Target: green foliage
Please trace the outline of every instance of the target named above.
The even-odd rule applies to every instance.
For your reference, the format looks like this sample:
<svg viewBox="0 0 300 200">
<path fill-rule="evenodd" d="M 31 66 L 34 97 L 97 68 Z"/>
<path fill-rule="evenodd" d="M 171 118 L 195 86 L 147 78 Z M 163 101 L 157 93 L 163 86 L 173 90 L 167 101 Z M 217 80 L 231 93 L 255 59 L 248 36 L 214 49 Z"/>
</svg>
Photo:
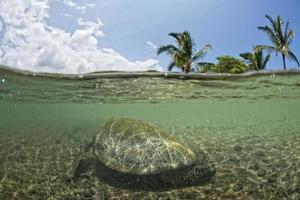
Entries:
<svg viewBox="0 0 300 200">
<path fill-rule="evenodd" d="M 244 53 L 241 53 L 240 55 L 246 62 L 251 70 L 261 70 L 266 68 L 266 65 L 267 63 L 270 59 L 270 54 L 269 54 L 265 57 L 264 58 L 264 53 L 262 48 L 254 47 L 253 48 L 253 53 L 248 52 Z"/>
<path fill-rule="evenodd" d="M 243 73 L 247 71 L 247 67 L 245 63 L 242 61 L 238 59 L 231 56 L 220 56 L 222 57 L 217 57 L 218 62 L 212 69 L 213 72 L 220 73 Z"/>
<path fill-rule="evenodd" d="M 200 62 L 202 63 L 197 63 L 196 67 L 198 70 L 199 71 L 203 73 L 207 72 L 212 71 L 212 70 L 215 66 L 215 65 L 214 63 L 204 62 Z"/>
<path fill-rule="evenodd" d="M 172 61 L 169 66 L 168 69 L 170 72 L 174 67 L 178 67 L 180 68 L 186 73 L 190 72 L 193 66 L 196 66 L 199 62 L 197 63 L 198 60 L 203 59 L 206 55 L 208 51 L 212 49 L 212 46 L 208 44 L 198 51 L 195 50 L 195 44 L 192 39 L 189 32 L 185 31 L 181 33 L 169 33 L 169 37 L 170 36 L 176 39 L 177 45 L 178 46 L 171 45 L 167 45 L 159 47 L 157 53 L 159 55 L 162 53 L 166 53 L 170 55 L 172 59 Z"/>
<path fill-rule="evenodd" d="M 258 48 L 266 49 L 270 52 L 276 52 L 276 56 L 279 51 L 282 55 L 284 69 L 286 69 L 286 57 L 287 57 L 298 64 L 298 68 L 300 66 L 299 62 L 297 58 L 290 48 L 290 45 L 295 35 L 293 31 L 289 28 L 289 21 L 287 21 L 284 31 L 282 25 L 284 24 L 280 15 L 275 19 L 268 15 L 266 15 L 266 17 L 269 21 L 271 25 L 272 26 L 259 26 L 258 29 L 264 32 L 269 38 L 272 43 L 272 47 L 271 45 L 259 45 Z"/>
</svg>

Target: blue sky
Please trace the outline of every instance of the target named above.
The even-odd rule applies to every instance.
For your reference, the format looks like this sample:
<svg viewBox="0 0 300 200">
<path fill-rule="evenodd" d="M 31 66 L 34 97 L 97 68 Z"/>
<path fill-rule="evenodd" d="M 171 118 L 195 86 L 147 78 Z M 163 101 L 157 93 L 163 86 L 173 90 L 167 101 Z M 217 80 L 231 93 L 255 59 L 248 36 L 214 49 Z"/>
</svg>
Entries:
<svg viewBox="0 0 300 200">
<path fill-rule="evenodd" d="M 155 69 L 164 70 L 171 59 L 165 55 L 157 56 L 154 47 L 175 42 L 168 36 L 168 32 L 178 32 L 186 30 L 190 31 L 199 49 L 207 43 L 212 44 L 213 49 L 204 60 L 214 62 L 216 57 L 222 55 L 230 55 L 237 56 L 242 52 L 251 51 L 252 45 L 261 44 L 270 44 L 265 34 L 257 30 L 257 26 L 268 24 L 265 13 L 275 17 L 280 14 L 285 21 L 290 19 L 290 27 L 295 31 L 296 35 L 291 48 L 300 60 L 300 17 L 299 12 L 300 4 L 299 0 L 212 0 L 201 1 L 197 0 L 138 0 L 42 0 L 42 4 L 35 0 L 23 0 L 25 9 L 19 8 L 25 13 L 22 17 L 27 18 L 26 10 L 32 10 L 30 18 L 39 18 L 39 20 L 25 21 L 32 30 L 30 24 L 41 23 L 38 29 L 46 28 L 46 31 L 25 31 L 26 27 L 19 27 L 16 32 L 21 33 L 22 38 L 17 38 L 17 34 L 9 40 L 3 37 L 6 33 L 2 30 L 2 50 L 0 49 L 0 57 L 2 52 L 2 64 L 6 64 L 35 71 L 44 71 L 68 73 L 78 73 L 97 70 L 138 70 Z M 6 8 L 14 4 L 0 1 L 0 14 L 5 27 L 16 27 L 12 18 L 18 17 L 8 12 Z M 267 68 L 282 68 L 281 57 L 274 54 Z M 40 39 L 31 41 L 28 32 L 41 33 Z M 30 54 L 39 55 L 35 60 L 25 60 Z M 45 37 L 48 41 L 54 40 L 50 44 L 43 40 L 43 34 L 49 34 Z M 25 40 L 22 42 L 11 42 L 12 38 L 16 40 Z M 289 67 L 296 66 L 296 63 L 287 63 Z M 88 48 L 82 48 L 88 40 Z M 30 48 L 37 48 L 37 51 L 27 50 Z M 10 0 L 9 2 L 17 2 L 22 0 Z M 76 63 L 71 62 L 72 58 L 76 59 Z M 60 49 L 59 45 L 67 45 Z M 25 56 L 24 50 L 29 51 Z M 41 5 L 44 8 L 36 8 Z M 44 45 L 50 46 L 44 49 Z M 59 37 L 54 35 L 59 33 Z M 57 38 L 62 38 L 59 42 Z"/>
</svg>

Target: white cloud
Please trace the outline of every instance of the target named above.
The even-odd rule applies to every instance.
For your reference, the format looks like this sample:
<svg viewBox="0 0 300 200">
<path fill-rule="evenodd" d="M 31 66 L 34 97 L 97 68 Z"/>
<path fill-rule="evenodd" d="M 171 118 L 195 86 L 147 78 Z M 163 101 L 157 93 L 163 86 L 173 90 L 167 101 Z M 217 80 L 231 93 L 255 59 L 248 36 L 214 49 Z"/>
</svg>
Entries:
<svg viewBox="0 0 300 200">
<path fill-rule="evenodd" d="M 79 28 L 72 33 L 66 31 L 49 25 L 45 21 L 48 16 L 49 7 L 48 0 L 10 0 L 8 1 L 0 1 L 0 18 L 2 18 L 5 25 L 5 30 L 3 33 L 2 45 L 0 47 L 0 63 L 3 64 L 33 71 L 39 71 L 65 73 L 81 73 L 95 71 L 105 71 L 109 70 L 124 71 L 142 71 L 151 69 L 162 70 L 157 60 L 151 59 L 140 61 L 130 61 L 117 52 L 112 49 L 107 49 L 99 48 L 98 42 L 104 35 L 101 29 L 103 24 L 99 18 L 95 22 L 78 19 Z"/>
<path fill-rule="evenodd" d="M 157 50 L 158 46 L 152 42 L 151 41 L 147 41 L 146 44 L 153 50 Z"/>
<path fill-rule="evenodd" d="M 64 0 L 64 4 L 70 7 L 76 7 L 77 6 L 77 2 L 76 4 L 73 0 Z"/>
<path fill-rule="evenodd" d="M 103 37 L 104 35 L 104 34 L 101 30 L 101 29 L 103 25 L 102 21 L 101 21 L 98 17 L 96 22 L 86 21 L 81 18 L 79 18 L 78 21 L 78 25 L 84 27 L 85 30 L 89 30 L 93 32 L 93 35 L 94 33 L 96 37 Z"/>
<path fill-rule="evenodd" d="M 91 3 L 88 3 L 86 4 L 87 6 L 88 7 L 92 8 L 95 7 L 95 4 Z"/>
<path fill-rule="evenodd" d="M 67 17 L 71 17 L 72 15 L 67 13 L 63 13 L 60 15 Z"/>
<path fill-rule="evenodd" d="M 85 13 L 87 7 L 85 6 L 79 6 L 78 3 L 77 3 L 73 0 L 65 0 L 63 1 L 65 5 L 76 10 L 80 11 L 81 13 Z"/>
</svg>

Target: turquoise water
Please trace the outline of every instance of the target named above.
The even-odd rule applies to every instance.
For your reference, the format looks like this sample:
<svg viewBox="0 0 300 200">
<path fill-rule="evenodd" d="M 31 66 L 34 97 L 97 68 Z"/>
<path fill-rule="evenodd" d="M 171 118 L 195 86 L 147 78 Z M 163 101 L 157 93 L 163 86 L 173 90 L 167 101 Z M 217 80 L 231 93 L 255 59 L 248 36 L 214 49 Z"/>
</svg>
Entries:
<svg viewBox="0 0 300 200">
<path fill-rule="evenodd" d="M 0 199 L 219 199 L 300 199 L 300 75 L 267 76 L 228 80 L 186 80 L 155 78 L 136 78 L 110 79 L 98 78 L 89 80 L 39 77 L 21 75 L 2 70 L 0 74 Z M 106 121 L 114 117 L 128 117 L 143 120 L 163 129 L 173 135 L 181 142 L 195 150 L 203 150 L 216 170 L 214 177 L 205 184 L 185 187 L 171 188 L 162 191 L 150 190 L 135 190 L 116 187 L 90 174 L 80 177 L 75 181 L 66 180 L 66 175 L 69 175 L 79 159 L 82 146 L 88 143 Z"/>
</svg>

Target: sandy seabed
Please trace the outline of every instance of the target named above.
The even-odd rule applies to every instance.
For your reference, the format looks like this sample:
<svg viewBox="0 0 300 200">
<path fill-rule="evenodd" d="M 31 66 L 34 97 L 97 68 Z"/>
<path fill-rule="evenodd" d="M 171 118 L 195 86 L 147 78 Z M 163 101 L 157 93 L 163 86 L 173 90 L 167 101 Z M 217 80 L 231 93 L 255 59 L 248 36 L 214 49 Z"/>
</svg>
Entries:
<svg viewBox="0 0 300 200">
<path fill-rule="evenodd" d="M 58 127 L 34 126 L 7 128 L 1 127 L 0 142 L 0 199 L 281 199 L 300 199 L 300 125 L 290 124 L 285 121 L 284 126 L 279 124 L 274 126 L 253 124 L 249 126 L 238 127 L 226 124 L 215 124 L 208 121 L 205 128 L 195 125 L 174 126 L 174 122 L 166 125 L 177 137 L 195 150 L 200 149 L 205 150 L 217 172 L 211 181 L 203 185 L 164 191 L 135 191 L 114 187 L 93 176 L 86 175 L 76 181 L 72 181 L 67 178 L 76 162 L 83 144 L 87 142 L 97 129 L 91 124 L 81 125 L 67 125 L 62 128 Z"/>
</svg>

